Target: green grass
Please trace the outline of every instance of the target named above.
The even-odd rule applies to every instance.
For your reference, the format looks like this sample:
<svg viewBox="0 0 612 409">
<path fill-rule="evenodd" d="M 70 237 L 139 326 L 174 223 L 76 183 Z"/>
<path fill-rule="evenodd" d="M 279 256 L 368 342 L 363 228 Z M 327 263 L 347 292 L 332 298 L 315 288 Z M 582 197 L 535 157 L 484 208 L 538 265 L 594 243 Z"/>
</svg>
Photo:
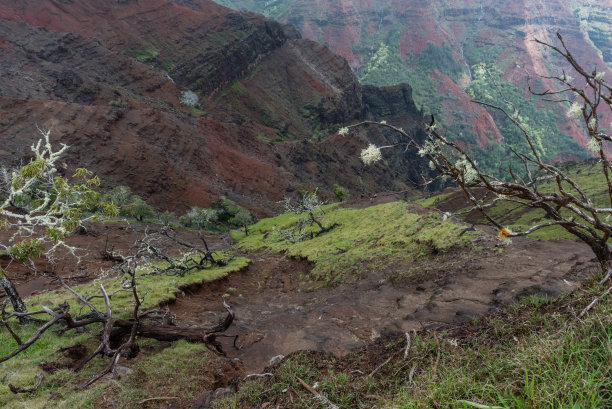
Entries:
<svg viewBox="0 0 612 409">
<path fill-rule="evenodd" d="M 81 334 L 71 331 L 61 335 L 49 330 L 42 335 L 39 341 L 16 357 L 0 364 L 0 373 L 4 374 L 0 381 L 0 407 L 21 408 L 41 408 L 48 404 L 51 394 L 61 393 L 62 397 L 53 404 L 60 408 L 93 408 L 109 383 L 103 381 L 84 391 L 77 392 L 72 389 L 80 382 L 86 379 L 107 363 L 107 359 L 95 359 L 85 367 L 85 371 L 76 375 L 66 368 L 47 375 L 38 391 L 32 396 L 25 394 L 15 395 L 10 392 L 7 384 L 32 385 L 35 377 L 42 370 L 37 366 L 44 362 L 64 361 L 57 349 L 80 342 L 87 346 L 90 352 L 95 349 L 96 341 L 92 335 L 102 328 L 91 326 L 89 333 Z M 169 387 L 168 394 L 180 390 L 183 397 L 197 392 L 199 385 L 193 380 L 202 374 L 190 376 L 190 371 L 205 360 L 207 355 L 203 344 L 174 343 L 159 354 L 139 359 L 134 374 L 129 376 L 127 382 L 112 382 L 114 397 L 125 406 L 134 399 L 144 399 L 147 392 L 138 386 L 139 382 L 151 382 L 155 379 L 165 384 L 170 380 L 174 380 L 175 389 Z M 142 309 L 154 307 L 175 297 L 181 287 L 217 279 L 246 266 L 249 260 L 243 257 L 230 258 L 230 253 L 220 255 L 230 260 L 226 266 L 194 271 L 184 276 L 146 275 L 146 271 L 140 271 L 137 279 L 139 295 L 144 298 Z M 68 300 L 72 313 L 87 312 L 86 307 L 78 304 L 73 296 L 64 290 L 41 293 L 24 300 L 32 312 L 42 305 L 54 306 Z M 120 288 L 121 278 L 111 276 L 74 288 L 83 295 L 100 295 L 98 285 L 102 282 L 110 295 Z M 130 292 L 118 292 L 111 297 L 114 316 L 127 316 L 132 309 Z M 0 331 L 0 356 L 7 354 L 17 346 L 15 342 L 4 327 Z M 23 341 L 27 339 L 37 330 L 35 326 L 15 327 Z M 168 345 L 141 339 L 139 345 L 152 345 L 158 350 Z M 103 299 L 97 298 L 91 302 L 103 311 Z"/>
<path fill-rule="evenodd" d="M 439 203 L 443 201 L 451 195 L 453 193 L 439 193 L 428 197 L 416 197 L 415 196 L 414 201 L 424 207 L 434 207 Z"/>
<path fill-rule="evenodd" d="M 69 369 L 61 369 L 53 374 L 45 374 L 45 378 L 35 394 L 23 394 L 15 395 L 8 389 L 8 383 L 25 387 L 33 386 L 36 374 L 43 372 L 38 365 L 48 362 L 65 362 L 61 354 L 56 352 L 59 348 L 80 342 L 84 344 L 91 344 L 92 338 L 89 333 L 79 334 L 70 332 L 62 336 L 47 330 L 35 344 L 12 359 L 0 364 L 0 371 L 3 375 L 0 385 L 0 407 L 8 407 L 12 409 L 23 408 L 41 408 L 48 404 L 49 397 L 52 393 L 70 390 L 64 386 L 72 381 L 75 376 Z M 14 349 L 16 344 L 3 327 L 0 331 L 0 355 L 5 355 Z M 82 373 L 76 376 L 81 379 L 85 379 L 101 368 L 101 361 L 95 359 Z M 15 330 L 24 341 L 32 335 L 37 327 L 33 326 L 16 327 Z M 101 329 L 99 325 L 90 329 L 94 331 Z"/>
<path fill-rule="evenodd" d="M 312 239 L 294 243 L 282 240 L 273 228 L 286 228 L 296 223 L 300 216 L 293 214 L 284 214 L 277 217 L 262 220 L 250 227 L 250 234 L 246 237 L 243 232 L 233 231 L 232 235 L 238 242 L 237 247 L 248 250 L 264 250 L 274 252 L 284 252 L 293 257 L 308 259 L 314 266 L 309 279 L 322 284 L 327 284 L 356 279 L 365 272 L 382 269 L 393 262 L 408 263 L 426 255 L 443 252 L 453 247 L 467 244 L 470 240 L 470 234 L 460 235 L 465 226 L 448 221 L 442 221 L 439 213 L 416 214 L 406 202 L 395 202 L 362 209 L 345 208 L 334 205 L 325 207 L 325 214 L 321 219 L 323 224 L 328 226 L 335 223 L 339 225 L 330 231 Z"/>
<path fill-rule="evenodd" d="M 413 337 L 407 360 L 403 359 L 406 344 L 405 337 L 393 338 L 340 359 L 315 352 L 304 352 L 293 355 L 272 371 L 274 377 L 247 382 L 237 395 L 215 403 L 214 408 L 249 408 L 266 402 L 295 409 L 322 408 L 298 381 L 298 376 L 311 386 L 317 384 L 319 390 L 340 408 L 391 408 L 395 409 L 495 407 L 520 409 L 601 408 L 612 406 L 612 296 L 605 299 L 582 320 L 576 320 L 567 307 L 580 311 L 600 289 L 592 283 L 588 290 L 557 298 L 531 297 L 497 315 L 487 318 L 476 324 L 467 324 L 458 332 L 422 332 Z M 389 357 L 390 361 L 372 377 L 366 376 Z"/>
<path fill-rule="evenodd" d="M 151 340 L 141 340 L 137 342 L 141 350 L 139 358 L 126 364 L 134 371 L 124 376 L 121 380 L 103 380 L 84 390 L 75 390 L 76 385 L 90 377 L 108 363 L 108 358 L 96 358 L 80 373 L 75 373 L 68 369 L 61 369 L 52 374 L 47 374 L 40 387 L 33 395 L 26 394 L 16 395 L 11 393 L 6 384 L 32 385 L 36 374 L 42 372 L 36 365 L 56 359 L 62 354 L 54 352 L 61 347 L 81 341 L 93 349 L 92 337 L 88 334 L 74 335 L 61 337 L 48 332 L 39 343 L 31 348 L 18 360 L 10 360 L 3 364 L 2 369 L 4 380 L 0 386 L 0 407 L 32 409 L 48 407 L 51 394 L 56 394 L 54 406 L 60 408 L 99 408 L 100 402 L 111 397 L 121 408 L 140 408 L 139 402 L 153 396 L 178 396 L 182 399 L 196 399 L 204 388 L 210 387 L 211 378 L 204 368 L 210 359 L 210 355 L 205 345 L 185 342 L 163 343 Z M 25 327 L 21 332 L 28 332 Z M 57 394 L 62 394 L 58 399 Z M 66 359 L 60 358 L 60 362 Z"/>
<path fill-rule="evenodd" d="M 180 401 L 197 399 L 204 389 L 210 389 L 212 385 L 210 373 L 205 369 L 212 357 L 205 345 L 201 344 L 193 344 L 183 341 L 178 341 L 170 346 L 140 359 L 132 368 L 134 372 L 120 381 L 111 381 L 98 395 L 112 396 L 120 408 L 140 408 L 144 407 L 139 402 L 152 397 L 179 397 Z M 168 404 L 178 401 L 170 399 L 161 402 Z M 152 342 L 150 347 L 157 348 L 159 343 Z M 71 407 L 80 407 L 76 403 Z"/>
<path fill-rule="evenodd" d="M 222 278 L 231 272 L 237 271 L 248 265 L 249 259 L 242 257 L 230 258 L 230 253 L 220 253 L 216 255 L 220 259 L 227 258 L 228 265 L 193 271 L 184 276 L 160 275 L 148 275 L 148 270 L 140 270 L 137 274 L 137 285 L 139 296 L 143 299 L 141 308 L 145 309 L 157 306 L 161 303 L 173 300 L 182 287 Z M 111 297 L 113 312 L 116 316 L 128 316 L 132 308 L 131 302 L 133 298 L 131 291 L 121 291 L 121 279 L 114 276 L 110 276 L 87 284 L 74 287 L 75 291 L 85 296 L 101 295 L 99 285 L 103 284 L 107 292 Z M 25 301 L 30 310 L 36 310 L 38 306 L 56 304 L 66 301 L 70 303 L 73 311 L 80 311 L 87 312 L 87 307 L 79 304 L 75 298 L 66 290 L 58 290 L 34 295 Z M 92 304 L 101 310 L 105 310 L 103 298 L 99 297 L 92 300 Z"/>
</svg>

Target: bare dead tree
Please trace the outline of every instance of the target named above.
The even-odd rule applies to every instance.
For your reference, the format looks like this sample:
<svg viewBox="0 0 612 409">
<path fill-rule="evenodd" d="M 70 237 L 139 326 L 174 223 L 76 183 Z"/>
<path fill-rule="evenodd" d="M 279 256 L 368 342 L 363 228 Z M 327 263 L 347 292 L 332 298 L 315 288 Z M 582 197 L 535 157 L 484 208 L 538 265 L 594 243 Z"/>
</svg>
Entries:
<svg viewBox="0 0 612 409">
<path fill-rule="evenodd" d="M 145 232 L 145 235 L 134 244 L 134 254 L 127 260 L 117 266 L 120 270 L 125 266 L 127 261 L 127 265 L 137 260 L 149 271 L 148 275 L 177 275 L 182 276 L 196 270 L 218 266 L 227 264 L 225 260 L 217 259 L 213 251 L 211 251 L 201 231 L 198 231 L 198 237 L 202 243 L 202 247 L 187 242 L 179 238 L 169 227 L 166 226 L 157 232 Z M 169 243 L 177 244 L 186 250 L 180 257 L 173 257 L 167 254 L 165 250 Z"/>
<path fill-rule="evenodd" d="M 606 144 L 612 141 L 612 136 L 600 126 L 600 113 L 612 110 L 612 88 L 604 79 L 604 73 L 596 70 L 589 72 L 580 65 L 568 49 L 561 35 L 556 34 L 561 45 L 557 46 L 535 39 L 537 43 L 553 51 L 568 62 L 578 79 L 574 81 L 564 70 L 558 75 L 545 78 L 560 85 L 560 89 L 532 93 L 566 105 L 571 104 L 567 114 L 581 116 L 589 136 L 588 148 L 597 158 L 606 181 L 609 199 L 605 204 L 597 203 L 565 170 L 544 160 L 527 128 L 520 123 L 517 107 L 501 95 L 506 106 L 500 106 L 476 100 L 472 102 L 500 112 L 517 127 L 528 147 L 526 154 L 508 147 L 521 165 L 522 169 L 507 168 L 505 178 L 497 177 L 484 171 L 470 155 L 469 151 L 440 131 L 434 117 L 426 125 L 427 139 L 421 144 L 400 128 L 384 123 L 366 121 L 346 127 L 342 131 L 370 124 L 387 127 L 409 139 L 406 149 L 416 149 L 422 157 L 429 159 L 431 168 L 437 171 L 438 176 L 430 177 L 422 174 L 424 186 L 442 178 L 449 178 L 455 181 L 471 203 L 499 231 L 500 237 L 506 238 L 525 235 L 549 226 L 560 226 L 591 247 L 605 274 L 602 283 L 609 279 L 611 274 L 611 247 L 608 240 L 612 234 L 612 181 L 610 175 L 612 168 L 607 152 Z M 531 226 L 523 231 L 513 231 L 503 226 L 487 211 L 500 202 L 507 202 L 520 207 L 543 210 L 549 220 Z M 381 147 L 371 145 L 362 151 L 362 159 L 367 165 L 381 159 Z M 483 199 L 482 191 L 488 193 Z"/>
<path fill-rule="evenodd" d="M 324 214 L 322 207 L 324 203 L 319 196 L 317 190 L 304 194 L 297 203 L 286 197 L 283 203 L 287 213 L 294 213 L 298 215 L 303 215 L 294 226 L 284 229 L 280 228 L 276 229 L 282 240 L 294 242 L 311 239 L 327 232 L 338 226 L 337 222 L 327 226 L 322 223 L 320 219 Z M 312 231 L 307 228 L 314 225 L 318 226 L 318 230 Z"/>
</svg>

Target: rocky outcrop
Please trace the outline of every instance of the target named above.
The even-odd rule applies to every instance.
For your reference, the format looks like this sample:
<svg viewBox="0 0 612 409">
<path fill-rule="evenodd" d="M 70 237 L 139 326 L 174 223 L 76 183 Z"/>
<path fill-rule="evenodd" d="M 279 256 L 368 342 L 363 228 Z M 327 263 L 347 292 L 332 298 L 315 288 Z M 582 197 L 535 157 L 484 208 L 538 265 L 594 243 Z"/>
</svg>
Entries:
<svg viewBox="0 0 612 409">
<path fill-rule="evenodd" d="M 200 9 L 194 10 L 163 0 L 117 2 L 109 0 L 101 1 L 87 0 L 76 2 L 41 2 L 37 0 L 26 0 L 17 4 L 8 0 L 0 11 L 0 19 L 13 20 L 63 33 L 78 33 L 115 53 L 130 56 L 166 72 L 183 87 L 206 95 L 216 92 L 233 80 L 244 75 L 261 55 L 268 53 L 281 46 L 289 39 L 300 37 L 296 30 L 254 15 L 232 12 L 211 2 L 198 2 Z M 62 58 L 61 54 L 51 48 L 47 54 Z"/>
<path fill-rule="evenodd" d="M 604 61 L 612 67 L 612 4 L 605 2 L 589 0 L 584 0 L 580 1 L 574 1 L 572 5 L 573 14 L 580 22 L 581 31 L 585 34 L 595 47 L 599 50 Z"/>
<path fill-rule="evenodd" d="M 408 84 L 400 84 L 395 86 L 385 87 L 376 87 L 366 85 L 362 87 L 363 93 L 363 100 L 368 109 L 370 115 L 375 118 L 395 118 L 397 119 L 409 117 L 414 121 L 418 120 L 422 117 L 422 113 L 418 111 L 412 97 L 412 90 Z"/>
</svg>

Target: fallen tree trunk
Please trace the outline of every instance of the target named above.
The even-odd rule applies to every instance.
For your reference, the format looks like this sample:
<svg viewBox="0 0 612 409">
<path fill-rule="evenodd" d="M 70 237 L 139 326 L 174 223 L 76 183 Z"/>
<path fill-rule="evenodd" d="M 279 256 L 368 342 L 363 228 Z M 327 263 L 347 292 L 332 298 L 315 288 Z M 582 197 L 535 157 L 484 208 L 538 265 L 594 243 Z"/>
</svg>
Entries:
<svg viewBox="0 0 612 409">
<path fill-rule="evenodd" d="M 186 340 L 192 342 L 209 342 L 216 334 L 225 332 L 231 325 L 236 314 L 223 298 L 223 305 L 228 313 L 223 321 L 217 326 L 210 328 L 186 327 L 181 327 L 169 325 L 155 325 L 139 323 L 136 329 L 136 333 L 140 337 L 155 339 L 159 341 L 169 341 Z M 112 330 L 109 337 L 113 340 L 119 339 L 128 334 L 131 330 L 134 324 L 133 320 L 116 319 Z"/>
</svg>

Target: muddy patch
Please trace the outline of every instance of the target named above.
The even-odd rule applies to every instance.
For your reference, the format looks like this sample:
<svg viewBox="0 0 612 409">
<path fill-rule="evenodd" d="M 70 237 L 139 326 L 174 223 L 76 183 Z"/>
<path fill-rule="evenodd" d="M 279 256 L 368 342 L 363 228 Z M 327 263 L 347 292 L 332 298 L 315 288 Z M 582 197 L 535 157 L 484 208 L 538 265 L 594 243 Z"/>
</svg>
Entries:
<svg viewBox="0 0 612 409">
<path fill-rule="evenodd" d="M 181 325 L 206 325 L 222 316 L 221 297 L 225 296 L 236 312 L 236 320 L 227 333 L 238 338 L 224 338 L 224 347 L 230 357 L 240 359 L 248 372 L 260 371 L 269 364 L 271 358 L 301 350 L 325 351 L 340 356 L 374 341 L 383 335 L 470 321 L 530 294 L 547 294 L 552 296 L 571 290 L 579 285 L 574 273 L 593 268 L 592 253 L 588 247 L 570 240 L 548 241 L 517 239 L 509 247 L 497 247 L 495 239 L 483 239 L 479 251 L 457 251 L 407 266 L 392 266 L 382 271 L 372 271 L 359 281 L 314 291 L 306 291 L 300 282 L 312 267 L 306 262 L 290 259 L 280 255 L 260 254 L 251 255 L 252 262 L 248 269 L 204 286 L 194 293 L 181 296 L 171 308 Z M 396 279 L 407 272 L 407 280 Z"/>
</svg>

